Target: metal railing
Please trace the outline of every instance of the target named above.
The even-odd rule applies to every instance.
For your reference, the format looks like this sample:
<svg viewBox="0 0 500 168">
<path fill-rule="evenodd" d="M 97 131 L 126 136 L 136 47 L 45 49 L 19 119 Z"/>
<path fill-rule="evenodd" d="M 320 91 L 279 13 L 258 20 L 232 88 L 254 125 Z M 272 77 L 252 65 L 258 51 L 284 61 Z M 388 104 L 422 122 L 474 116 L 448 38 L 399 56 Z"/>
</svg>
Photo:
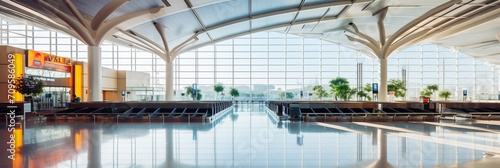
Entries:
<svg viewBox="0 0 500 168">
<path fill-rule="evenodd" d="M 413 113 L 306 113 L 302 113 L 302 116 L 308 117 L 312 117 L 312 115 L 315 115 L 315 117 L 320 116 L 324 117 L 325 122 L 327 117 L 349 117 L 351 122 L 352 122 L 354 117 L 363 117 L 363 121 L 366 121 L 366 117 L 377 116 L 385 116 L 392 117 L 393 121 L 394 121 L 394 117 L 400 116 L 404 116 L 403 115 L 407 117 L 409 122 L 409 117 L 417 115 L 417 116 L 421 116 L 428 115 L 426 116 L 432 115 L 434 116 L 443 115 L 439 113 L 425 112 L 415 112 Z"/>
<path fill-rule="evenodd" d="M 206 118 L 207 117 L 207 113 L 212 113 L 211 118 L 215 118 L 219 116 L 218 114 L 222 112 L 225 112 L 225 110 L 228 110 L 230 106 L 225 107 L 225 105 L 220 104 L 216 104 L 205 113 L 187 113 L 183 112 L 178 116 L 169 116 L 173 113 L 171 112 L 167 114 L 163 113 L 159 114 L 152 113 L 154 114 L 148 113 L 122 113 L 118 114 L 114 113 L 84 113 L 80 112 L 74 113 L 59 113 L 45 114 L 42 116 L 53 116 L 57 119 L 58 116 L 75 117 L 77 121 L 79 118 L 84 116 L 88 117 L 92 117 L 94 124 L 95 122 L 97 117 L 116 117 L 116 122 L 119 123 L 119 118 L 132 118 L 134 117 L 139 118 L 143 118 L 147 117 L 149 123 L 151 123 L 151 118 L 154 116 L 160 117 L 162 118 L 162 122 L 165 123 L 165 118 L 180 118 L 187 117 L 188 122 L 191 122 L 191 119 L 195 117 L 201 117 Z M 205 123 L 205 119 L 201 120 Z"/>
<path fill-rule="evenodd" d="M 491 120 L 491 116 L 494 115 L 500 115 L 500 112 L 469 112 L 470 117 L 471 119 L 475 116 L 481 115 L 480 116 L 484 115 L 488 115 L 488 120 Z"/>
</svg>

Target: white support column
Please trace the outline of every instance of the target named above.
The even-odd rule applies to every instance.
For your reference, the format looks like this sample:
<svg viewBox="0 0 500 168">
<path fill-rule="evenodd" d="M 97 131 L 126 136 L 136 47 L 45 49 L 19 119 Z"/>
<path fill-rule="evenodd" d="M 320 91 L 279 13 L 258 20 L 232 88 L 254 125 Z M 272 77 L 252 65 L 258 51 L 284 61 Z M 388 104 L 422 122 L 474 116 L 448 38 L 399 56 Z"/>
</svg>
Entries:
<svg viewBox="0 0 500 168">
<path fill-rule="evenodd" d="M 380 60 L 380 83 L 378 97 L 379 101 L 387 101 L 387 81 L 388 83 L 387 76 L 387 59 L 385 58 L 381 59 Z"/>
<path fill-rule="evenodd" d="M 384 130 L 380 129 L 377 129 L 378 147 L 378 155 L 380 162 L 385 163 L 387 163 L 387 136 Z"/>
<path fill-rule="evenodd" d="M 165 100 L 168 101 L 172 101 L 173 99 L 173 63 L 167 61 L 166 64 L 166 76 L 165 87 L 166 85 Z"/>
<path fill-rule="evenodd" d="M 89 101 L 101 101 L 103 100 L 102 89 L 102 73 L 101 60 L 101 56 L 100 47 L 98 46 L 88 46 L 88 78 L 89 84 L 88 82 L 89 90 Z"/>
<path fill-rule="evenodd" d="M 87 155 L 88 163 L 88 167 L 96 168 L 100 168 L 102 167 L 101 158 L 101 150 L 102 136 L 103 130 L 95 129 L 93 130 L 89 130 L 88 133 L 88 157 Z"/>
</svg>

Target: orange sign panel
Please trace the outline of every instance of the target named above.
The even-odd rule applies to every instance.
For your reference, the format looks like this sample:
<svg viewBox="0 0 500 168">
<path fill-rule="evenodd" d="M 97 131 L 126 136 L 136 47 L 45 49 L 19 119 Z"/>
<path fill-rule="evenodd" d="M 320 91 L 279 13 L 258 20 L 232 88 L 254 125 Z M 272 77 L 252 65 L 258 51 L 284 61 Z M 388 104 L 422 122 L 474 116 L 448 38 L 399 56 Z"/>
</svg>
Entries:
<svg viewBox="0 0 500 168">
<path fill-rule="evenodd" d="M 69 58 L 52 55 L 47 53 L 39 52 L 31 50 L 28 50 L 27 65 L 27 67 L 43 69 L 70 73 L 72 70 L 72 60 Z"/>
</svg>

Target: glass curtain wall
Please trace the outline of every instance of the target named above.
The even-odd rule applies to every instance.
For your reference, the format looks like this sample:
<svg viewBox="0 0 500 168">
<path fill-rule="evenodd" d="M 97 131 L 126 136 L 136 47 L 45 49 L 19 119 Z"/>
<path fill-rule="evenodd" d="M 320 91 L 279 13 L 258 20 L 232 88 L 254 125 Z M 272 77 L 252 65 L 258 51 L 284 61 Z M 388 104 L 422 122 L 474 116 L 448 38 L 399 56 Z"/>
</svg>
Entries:
<svg viewBox="0 0 500 168">
<path fill-rule="evenodd" d="M 80 61 L 87 62 L 87 46 L 78 39 L 61 32 L 46 30 L 38 27 L 17 22 L 4 16 L 0 16 L 0 24 L 1 28 L 0 33 L 0 41 L 2 45 L 8 45 L 24 49 L 30 49 L 38 51 L 71 58 L 75 61 Z M 164 95 L 165 81 L 165 62 L 156 55 L 131 46 L 125 46 L 105 41 L 101 46 L 102 66 L 108 68 L 119 70 L 136 71 L 150 73 L 152 88 L 154 95 Z"/>
<path fill-rule="evenodd" d="M 378 77 L 378 61 L 365 57 L 354 51 L 344 47 L 317 39 L 305 38 L 273 32 L 262 32 L 240 37 L 197 49 L 180 55 L 175 61 L 175 89 L 179 92 L 183 92 L 184 87 L 197 83 L 202 92 L 204 99 L 212 99 L 216 97 L 212 87 L 214 83 L 221 83 L 226 86 L 225 91 L 226 98 L 229 99 L 229 87 L 236 87 L 240 93 L 239 100 L 268 100 L 289 99 L 300 100 L 300 91 L 304 92 L 304 101 L 309 99 L 308 93 L 311 93 L 313 85 L 322 85 L 329 90 L 328 85 L 330 80 L 339 76 L 347 78 L 352 85 L 356 85 L 356 64 L 363 61 L 366 72 L 363 81 L 369 83 L 375 82 Z M 281 96 L 288 91 L 288 96 Z"/>
<path fill-rule="evenodd" d="M 330 91 L 329 81 L 337 77 L 347 78 L 353 88 L 357 83 L 357 64 L 362 62 L 362 84 L 379 82 L 379 61 L 368 57 L 356 51 L 324 40 L 307 38 L 274 32 L 259 32 L 203 47 L 180 55 L 175 61 L 175 89 L 179 92 L 185 92 L 185 87 L 197 83 L 203 95 L 203 99 L 214 99 L 218 97 L 213 90 L 213 85 L 220 82 L 226 86 L 225 91 L 226 99 L 228 99 L 229 87 L 236 87 L 240 93 L 239 100 L 274 100 L 285 99 L 300 100 L 300 91 L 304 92 L 303 100 L 313 99 L 308 96 L 314 85 L 322 85 L 325 90 Z M 437 84 L 440 90 L 446 89 L 452 93 L 450 100 L 462 100 L 462 90 L 469 90 L 468 100 L 498 100 L 498 69 L 480 60 L 459 52 L 431 44 L 423 44 L 401 50 L 391 55 L 388 60 L 388 79 L 402 79 L 405 71 L 408 91 L 405 100 L 420 100 L 420 91 L 428 85 Z M 440 100 L 437 92 L 432 96 L 434 100 Z M 287 92 L 291 92 L 290 96 L 283 96 Z M 184 99 L 178 95 L 178 99 Z"/>
</svg>

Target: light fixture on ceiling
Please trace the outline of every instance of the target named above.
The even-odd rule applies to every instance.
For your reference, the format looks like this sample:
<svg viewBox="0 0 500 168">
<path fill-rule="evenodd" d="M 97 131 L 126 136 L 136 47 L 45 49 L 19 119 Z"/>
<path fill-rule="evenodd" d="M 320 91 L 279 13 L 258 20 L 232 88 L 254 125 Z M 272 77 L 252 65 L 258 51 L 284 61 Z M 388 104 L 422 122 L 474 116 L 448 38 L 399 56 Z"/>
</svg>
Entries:
<svg viewBox="0 0 500 168">
<path fill-rule="evenodd" d="M 20 12 L 22 13 L 26 12 L 30 14 L 34 15 L 45 20 L 54 24 L 60 27 L 66 28 L 67 26 L 62 25 L 48 17 L 46 15 L 36 11 L 32 10 L 29 8 L 12 1 L 4 1 L 4 2 L 9 4 L 18 8 L 20 10 L 17 10 L 6 8 L 8 9 L 15 12 L 19 12 L 21 10 L 25 12 Z"/>
<path fill-rule="evenodd" d="M 423 6 L 421 5 L 390 5 L 389 8 L 417 8 Z"/>
<path fill-rule="evenodd" d="M 137 36 L 137 35 L 134 31 L 130 30 L 128 30 L 129 33 L 135 36 Z"/>
<path fill-rule="evenodd" d="M 172 6 L 171 5 L 167 0 L 162 0 L 163 3 L 168 7 Z"/>
</svg>

